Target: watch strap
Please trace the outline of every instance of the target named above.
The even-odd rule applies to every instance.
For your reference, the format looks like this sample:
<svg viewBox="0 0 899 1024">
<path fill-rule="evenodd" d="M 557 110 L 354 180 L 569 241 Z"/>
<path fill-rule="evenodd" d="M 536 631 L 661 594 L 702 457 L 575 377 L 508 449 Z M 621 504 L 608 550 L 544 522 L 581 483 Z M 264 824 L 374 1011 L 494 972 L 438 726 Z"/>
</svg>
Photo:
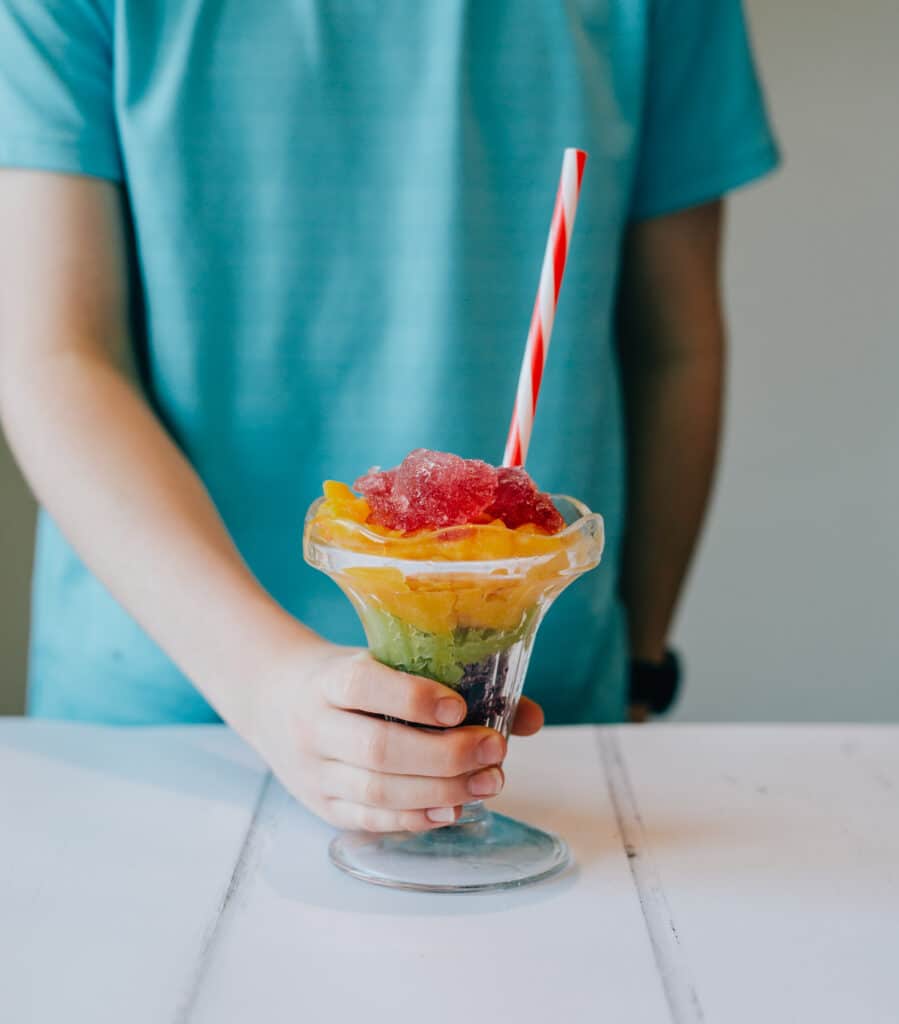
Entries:
<svg viewBox="0 0 899 1024">
<path fill-rule="evenodd" d="M 669 649 L 660 663 L 652 662 L 635 659 L 631 661 L 629 698 L 631 704 L 644 705 L 654 714 L 663 714 L 670 710 L 678 697 L 681 679 L 680 661 L 676 653 Z"/>
</svg>

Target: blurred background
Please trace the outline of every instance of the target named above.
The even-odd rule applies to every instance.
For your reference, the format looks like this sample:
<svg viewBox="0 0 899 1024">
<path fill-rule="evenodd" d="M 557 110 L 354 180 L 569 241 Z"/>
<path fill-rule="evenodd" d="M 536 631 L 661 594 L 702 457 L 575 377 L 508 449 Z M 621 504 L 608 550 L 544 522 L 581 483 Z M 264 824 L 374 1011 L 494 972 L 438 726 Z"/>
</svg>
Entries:
<svg viewBox="0 0 899 1024">
<path fill-rule="evenodd" d="M 729 412 L 722 471 L 705 539 L 679 617 L 676 639 L 686 658 L 689 684 L 675 717 L 682 720 L 899 720 L 899 197 L 899 62 L 899 3 L 895 0 L 746 0 L 758 55 L 787 164 L 777 177 L 731 201 L 726 273 L 731 329 Z M 28 598 L 34 507 L 5 447 L 0 445 L 0 713 L 19 713 L 24 705 Z"/>
</svg>

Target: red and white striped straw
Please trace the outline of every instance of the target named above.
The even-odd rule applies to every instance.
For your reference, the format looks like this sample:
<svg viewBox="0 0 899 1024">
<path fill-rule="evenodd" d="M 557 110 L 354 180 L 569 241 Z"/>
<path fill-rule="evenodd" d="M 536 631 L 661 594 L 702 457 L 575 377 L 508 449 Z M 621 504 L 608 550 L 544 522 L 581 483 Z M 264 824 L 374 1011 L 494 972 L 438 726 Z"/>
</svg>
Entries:
<svg viewBox="0 0 899 1024">
<path fill-rule="evenodd" d="M 576 212 L 587 153 L 570 147 L 564 153 L 561 176 L 544 257 L 539 285 L 526 344 L 514 409 L 503 461 L 503 466 L 523 466 L 526 459 L 541 382 L 550 340 Z"/>
</svg>

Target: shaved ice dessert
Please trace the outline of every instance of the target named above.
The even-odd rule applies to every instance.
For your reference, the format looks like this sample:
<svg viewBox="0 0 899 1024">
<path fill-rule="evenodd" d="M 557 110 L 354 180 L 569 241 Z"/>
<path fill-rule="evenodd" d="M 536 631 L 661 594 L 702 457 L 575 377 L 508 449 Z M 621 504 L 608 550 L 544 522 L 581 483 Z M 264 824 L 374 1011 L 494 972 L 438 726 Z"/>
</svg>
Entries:
<svg viewBox="0 0 899 1024">
<path fill-rule="evenodd" d="M 456 689 L 467 701 L 466 723 L 489 726 L 507 736 L 514 717 L 537 627 L 555 597 L 573 580 L 599 563 L 603 547 L 603 519 L 575 499 L 541 493 L 522 467 L 529 447 L 535 409 L 558 299 L 587 153 L 568 147 L 565 154 L 504 457 L 503 469 L 448 453 L 417 449 L 391 470 L 372 469 L 350 486 L 330 480 L 307 514 L 303 552 L 308 563 L 330 576 L 349 597 L 362 621 L 372 654 L 390 667 L 431 678 Z M 350 875 L 377 884 L 428 892 L 471 892 L 517 886 L 553 876 L 570 861 L 566 843 L 557 836 L 487 809 L 477 800 L 465 803 L 454 823 L 417 834 L 345 833 L 331 840 L 331 862 Z"/>
<path fill-rule="evenodd" d="M 554 597 L 577 576 L 598 563 L 602 548 L 602 520 L 573 499 L 542 494 L 523 468 L 497 467 L 448 453 L 417 449 L 391 470 L 372 469 L 349 485 L 329 480 L 307 516 L 304 546 L 307 561 L 331 576 L 351 600 L 361 619 L 373 657 L 396 669 L 430 678 L 453 688 L 465 698 L 468 710 L 463 724 L 487 725 L 507 735 L 517 705 L 536 628 Z"/>
</svg>

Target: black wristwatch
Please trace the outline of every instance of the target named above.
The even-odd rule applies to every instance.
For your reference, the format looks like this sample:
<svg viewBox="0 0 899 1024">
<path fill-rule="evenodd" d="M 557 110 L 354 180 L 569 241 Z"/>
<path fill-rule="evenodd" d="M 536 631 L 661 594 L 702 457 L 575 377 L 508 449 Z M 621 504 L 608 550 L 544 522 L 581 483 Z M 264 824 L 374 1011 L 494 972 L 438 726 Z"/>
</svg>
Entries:
<svg viewBox="0 0 899 1024">
<path fill-rule="evenodd" d="M 676 653 L 669 649 L 660 663 L 632 659 L 630 671 L 630 704 L 647 706 L 652 714 L 660 715 L 670 710 L 677 698 L 681 680 L 681 670 L 680 661 Z"/>
</svg>

